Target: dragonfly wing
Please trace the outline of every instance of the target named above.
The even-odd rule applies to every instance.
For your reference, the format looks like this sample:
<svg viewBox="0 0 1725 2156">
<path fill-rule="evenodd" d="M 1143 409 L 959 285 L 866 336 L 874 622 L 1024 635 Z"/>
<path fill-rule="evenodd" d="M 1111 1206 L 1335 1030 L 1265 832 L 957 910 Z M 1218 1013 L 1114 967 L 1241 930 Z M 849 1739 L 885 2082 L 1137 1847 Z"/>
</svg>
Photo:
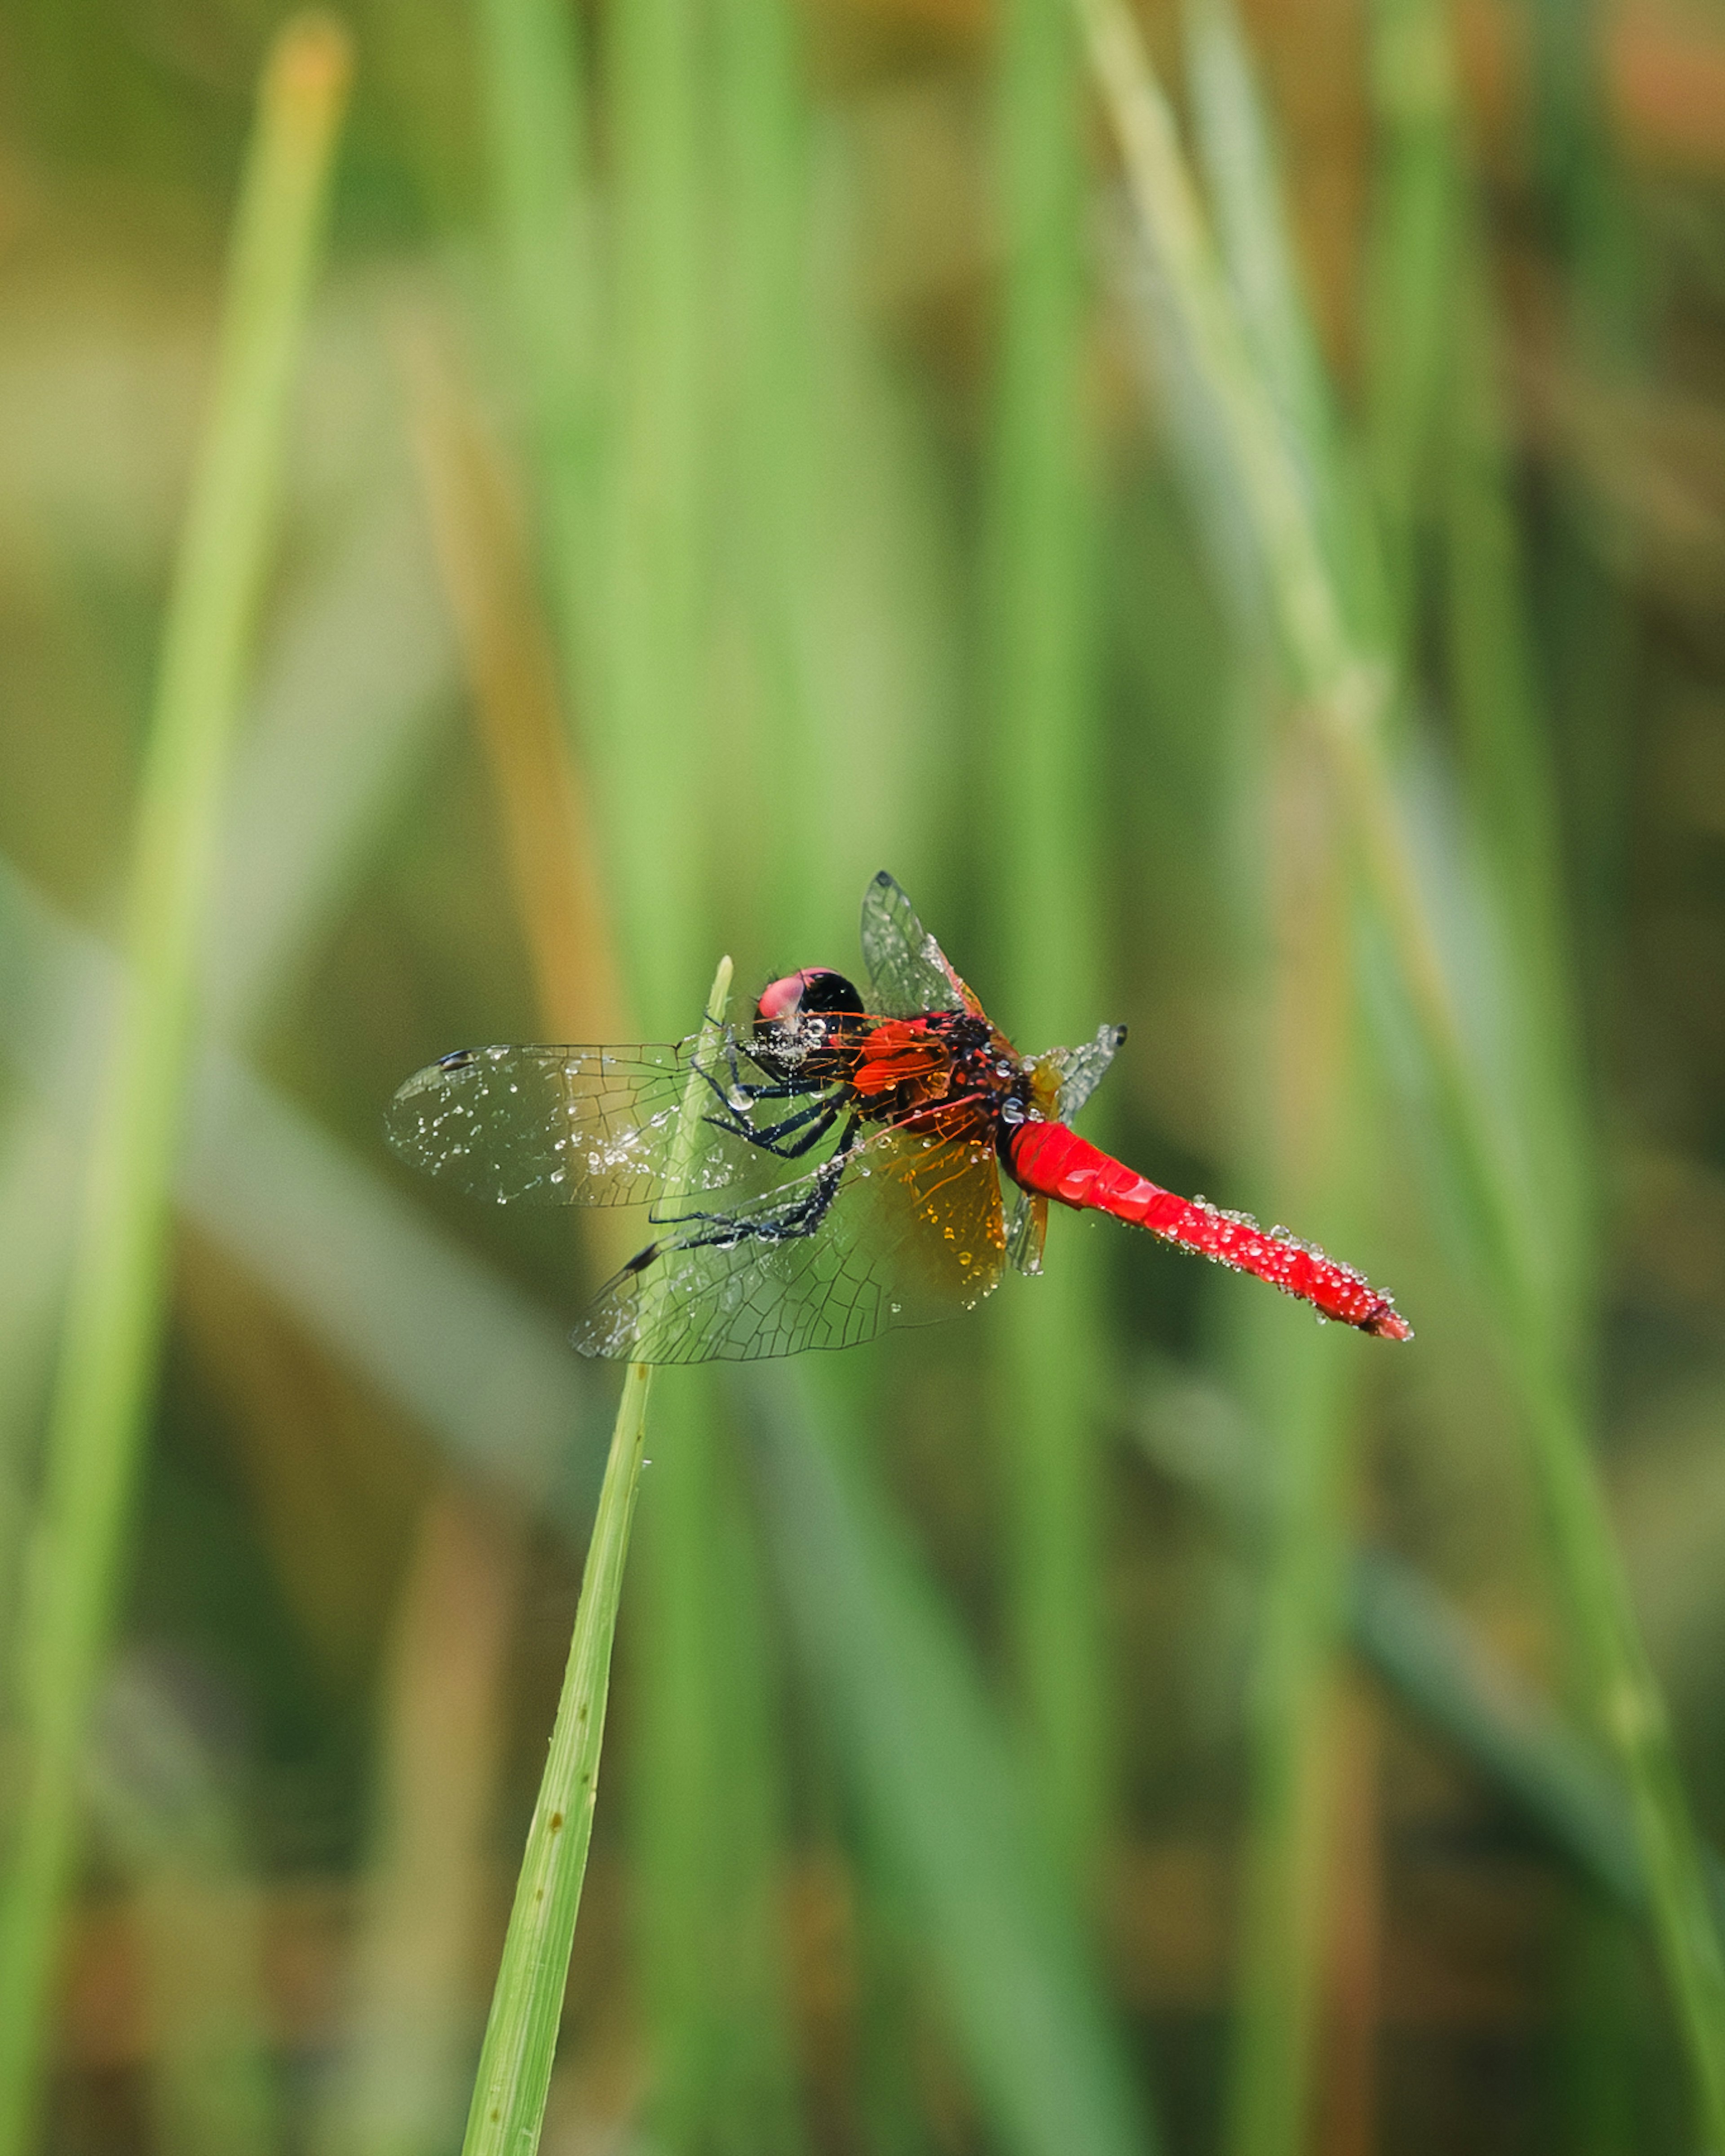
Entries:
<svg viewBox="0 0 1725 2156">
<path fill-rule="evenodd" d="M 946 957 L 934 937 L 925 930 L 901 886 L 885 870 L 876 875 L 865 891 L 862 906 L 860 942 L 871 985 L 870 1008 L 886 1016 L 909 1017 L 936 1011 L 968 1009 L 980 1015 L 980 1006 Z"/>
<path fill-rule="evenodd" d="M 580 1353 L 656 1363 L 757 1359 L 864 1342 L 895 1327 L 929 1323 L 975 1306 L 998 1285 L 1004 1269 L 1005 1241 L 995 1149 L 979 1115 L 959 1135 L 931 1138 L 898 1128 L 882 1132 L 795 1183 L 725 1213 L 667 1220 L 662 1238 L 599 1294 L 572 1337 Z"/>
<path fill-rule="evenodd" d="M 1094 1040 L 1078 1047 L 1051 1049 L 1035 1059 L 1039 1071 L 1048 1073 L 1055 1096 L 1054 1119 L 1071 1124 L 1109 1067 L 1126 1034 L 1126 1027 L 1110 1024 L 1101 1026 Z"/>
<path fill-rule="evenodd" d="M 1016 1270 L 1029 1276 L 1040 1275 L 1043 1269 L 1043 1257 L 1047 1227 L 1049 1199 L 1044 1195 L 1020 1190 L 1007 1232 L 1009 1261 Z"/>
<path fill-rule="evenodd" d="M 680 1113 L 691 1076 L 701 1088 L 701 1127 L 677 1188 L 690 1195 L 772 1181 L 784 1173 L 783 1158 L 748 1140 L 746 1127 L 796 1114 L 805 1103 L 778 1100 L 738 1110 L 729 1097 L 737 1083 L 768 1083 L 772 1075 L 728 1039 L 705 1065 L 697 1065 L 696 1037 L 680 1043 L 626 1047 L 501 1046 L 460 1051 L 418 1071 L 401 1087 L 388 1111 L 385 1127 L 394 1150 L 419 1168 L 474 1194 L 502 1203 L 612 1206 L 647 1202 L 665 1193 Z"/>
</svg>

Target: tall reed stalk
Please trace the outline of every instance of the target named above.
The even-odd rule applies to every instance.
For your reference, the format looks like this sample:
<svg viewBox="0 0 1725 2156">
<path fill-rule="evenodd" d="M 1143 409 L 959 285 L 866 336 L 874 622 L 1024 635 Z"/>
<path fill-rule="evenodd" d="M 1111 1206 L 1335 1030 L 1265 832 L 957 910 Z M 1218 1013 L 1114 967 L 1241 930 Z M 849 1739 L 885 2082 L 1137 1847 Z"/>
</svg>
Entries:
<svg viewBox="0 0 1725 2156">
<path fill-rule="evenodd" d="M 462 2156 L 531 2156 L 538 2145 L 592 1831 L 616 1622 L 644 1455 L 652 1368 L 637 1363 L 628 1368 L 610 1445 L 549 1753 L 529 1830 L 480 2061 Z M 691 1073 L 668 1175 L 670 1188 L 677 1188 L 699 1137 L 701 1081 Z M 726 957 L 715 974 L 701 1039 L 703 1054 L 715 1049 L 730 989 L 732 963 Z"/>
<path fill-rule="evenodd" d="M 1283 2156 L 1301 2146 L 1311 2127 L 1317 2055 L 1336 1944 L 1338 1683 L 1360 1369 L 1357 1344 L 1323 1339 L 1288 1310 L 1262 1303 L 1244 1313 L 1245 1374 L 1271 1446 L 1281 1506 L 1267 1548 L 1249 1702 L 1249 1794 L 1240 1941 L 1240 1985 L 1228 2092 L 1229 2146 L 1244 2156 Z M 1364 1107 L 1351 954 L 1352 888 L 1333 787 L 1302 704 L 1288 708 L 1258 649 L 1242 654 L 1261 711 L 1239 761 L 1241 857 L 1265 860 L 1251 933 L 1263 990 L 1257 1075 L 1248 1086 L 1246 1153 L 1277 1217 L 1306 1223 L 1332 1249 L 1362 1247 L 1360 1194 L 1369 1173 L 1374 1128 Z M 1373 580 L 1353 558 L 1346 495 L 1336 479 L 1335 422 L 1283 223 L 1276 154 L 1238 23 L 1226 0 L 1199 0 L 1188 9 L 1188 61 L 1199 141 L 1215 212 L 1219 255 L 1243 332 L 1301 470 L 1316 529 L 1353 616 L 1365 614 Z"/>
<path fill-rule="evenodd" d="M 1091 663 L 1094 546 L 1086 379 L 1087 298 L 1082 243 L 1086 168 L 1082 141 L 1081 54 L 1066 0 L 1013 0 L 1002 12 L 997 73 L 997 177 L 1006 251 L 996 386 L 988 685 L 993 767 L 999 774 L 1001 876 L 991 879 L 1006 960 L 997 994 L 1007 1024 L 1027 1048 L 1089 1037 L 1099 1019 L 1096 747 Z M 1095 1865 L 1106 1804 L 1104 1660 L 1098 1596 L 1101 1460 L 1095 1401 L 1101 1350 L 1096 1240 L 1055 1229 L 1059 1258 L 995 1333 L 997 1400 L 1009 1461 L 1009 1595 L 1018 1673 L 1049 1832 L 1076 1878 Z"/>
<path fill-rule="evenodd" d="M 602 435 L 600 306 L 590 159 L 587 57 L 575 15 L 554 0 L 483 0 L 477 14 L 493 200 L 516 378 L 521 393 L 545 576 L 567 706 L 578 712 L 591 701 L 598 659 L 599 613 L 593 595 L 599 551 L 594 542 Z"/>
<path fill-rule="evenodd" d="M 1226 290 L 1164 100 L 1134 25 L 1118 0 L 1078 0 L 1099 85 L 1122 146 L 1137 216 L 1218 424 L 1242 506 L 1256 540 L 1290 679 L 1310 705 L 1421 1055 L 1445 1175 L 1468 1219 L 1478 1284 L 1498 1322 L 1498 1347 L 1527 1429 L 1558 1567 L 1566 1627 L 1574 1640 L 1589 1711 L 1615 1749 L 1626 1779 L 1651 1892 L 1656 1934 L 1688 2057 L 1702 2126 L 1711 2147 L 1725 2147 L 1725 1968 L 1705 1893 L 1697 1846 L 1661 1696 L 1640 1637 L 1589 1444 L 1583 1406 L 1585 1376 L 1563 1306 L 1563 1274 L 1459 1008 L 1389 766 L 1383 729 L 1391 681 L 1376 655 L 1354 636 L 1274 411 Z"/>
<path fill-rule="evenodd" d="M 280 33 L 266 63 L 232 243 L 212 398 L 171 594 L 136 813 L 127 938 L 130 966 L 95 1133 L 47 1437 L 43 1487 L 28 1558 L 13 1676 L 23 1766 L 0 1899 L 0 2151 L 21 2150 L 32 2131 L 59 1904 L 77 1857 L 78 1775 L 91 1702 L 122 1577 L 126 1523 L 147 1421 L 168 1300 L 171 1183 L 181 1133 L 200 947 L 214 865 L 228 750 L 251 654 L 256 618 L 277 525 L 288 410 L 351 64 L 346 34 L 327 18 L 298 17 Z"/>
<path fill-rule="evenodd" d="M 703 433 L 708 349 L 705 180 L 701 127 L 701 12 L 691 0 L 639 0 L 610 17 L 608 93 L 614 160 L 606 489 L 608 567 L 603 692 L 594 716 L 594 765 L 610 874 L 639 1022 L 651 1037 L 670 1024 L 689 988 L 684 979 L 705 876 L 701 799 L 711 777 L 701 711 L 706 453 Z"/>
</svg>

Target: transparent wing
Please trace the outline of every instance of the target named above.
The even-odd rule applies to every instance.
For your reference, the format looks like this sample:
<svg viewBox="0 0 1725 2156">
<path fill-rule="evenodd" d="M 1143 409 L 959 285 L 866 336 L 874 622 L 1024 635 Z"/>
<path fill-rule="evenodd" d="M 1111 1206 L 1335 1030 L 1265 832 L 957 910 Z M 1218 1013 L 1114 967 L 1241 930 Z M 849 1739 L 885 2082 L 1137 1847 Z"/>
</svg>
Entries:
<svg viewBox="0 0 1725 2156">
<path fill-rule="evenodd" d="M 860 942 L 871 985 L 870 1009 L 887 1016 L 910 1017 L 941 1010 L 970 1010 L 980 1015 L 980 1006 L 945 957 L 936 940 L 924 929 L 901 886 L 885 870 L 876 875 L 865 891 L 862 906 Z"/>
<path fill-rule="evenodd" d="M 1006 1249 L 995 1147 L 980 1112 L 942 1137 L 888 1128 L 773 1195 L 705 1218 L 690 1214 L 665 1222 L 662 1237 L 602 1291 L 572 1336 L 582 1353 L 657 1363 L 757 1359 L 861 1343 L 892 1327 L 930 1323 L 975 1306 L 999 1283 Z"/>
<path fill-rule="evenodd" d="M 1012 1267 L 1028 1276 L 1040 1275 L 1043 1269 L 1043 1257 L 1047 1229 L 1049 1201 L 1045 1195 L 1019 1190 L 1007 1233 L 1008 1256 Z"/>
<path fill-rule="evenodd" d="M 418 1071 L 398 1090 L 386 1115 L 386 1130 L 395 1151 L 424 1171 L 495 1203 L 612 1206 L 645 1202 L 665 1194 L 678 1120 L 691 1073 L 702 1087 L 702 1128 L 678 1191 L 692 1197 L 741 1184 L 762 1187 L 790 1173 L 784 1155 L 757 1142 L 761 1132 L 795 1123 L 776 1143 L 794 1146 L 823 1112 L 819 1088 L 789 1093 L 728 1034 L 705 1063 L 696 1061 L 697 1036 L 678 1043 L 623 1047 L 499 1046 L 460 1051 Z"/>
<path fill-rule="evenodd" d="M 1106 1072 L 1127 1034 L 1124 1025 L 1103 1024 L 1093 1040 L 1076 1048 L 1055 1048 L 1034 1059 L 1039 1079 L 1046 1075 L 1047 1090 L 1055 1096 L 1056 1119 L 1069 1123 L 1076 1116 Z"/>
</svg>

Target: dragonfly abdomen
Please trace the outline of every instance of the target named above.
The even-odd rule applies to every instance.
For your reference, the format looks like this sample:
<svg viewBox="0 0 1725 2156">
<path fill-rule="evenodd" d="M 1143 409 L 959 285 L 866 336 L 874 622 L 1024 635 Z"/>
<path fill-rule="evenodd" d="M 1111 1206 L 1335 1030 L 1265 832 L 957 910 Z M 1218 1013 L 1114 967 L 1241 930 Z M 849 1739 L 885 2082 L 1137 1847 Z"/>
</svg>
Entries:
<svg viewBox="0 0 1725 2156">
<path fill-rule="evenodd" d="M 1266 1231 L 1251 1217 L 1170 1193 L 1106 1154 L 1060 1122 L 1038 1122 L 1020 1125 L 1007 1149 L 1009 1170 L 1023 1188 L 1077 1209 L 1096 1209 L 1147 1229 L 1163 1240 L 1269 1282 L 1328 1317 L 1378 1337 L 1403 1339 L 1412 1332 L 1393 1304 L 1354 1270 L 1281 1229 Z"/>
</svg>

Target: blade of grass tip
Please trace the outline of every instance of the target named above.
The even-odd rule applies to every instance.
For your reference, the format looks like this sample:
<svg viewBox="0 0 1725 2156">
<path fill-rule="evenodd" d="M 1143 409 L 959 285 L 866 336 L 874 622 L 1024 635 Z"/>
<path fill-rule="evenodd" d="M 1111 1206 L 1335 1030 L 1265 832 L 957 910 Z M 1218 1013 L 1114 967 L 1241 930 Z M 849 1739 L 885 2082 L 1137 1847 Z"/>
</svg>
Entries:
<svg viewBox="0 0 1725 2156">
<path fill-rule="evenodd" d="M 1233 446 L 1235 469 L 1262 547 L 1289 663 L 1335 767 L 1374 906 L 1381 917 L 1429 1067 L 1452 1173 L 1470 1198 L 1479 1226 L 1479 1265 L 1529 1430 L 1570 1628 L 1585 1671 L 1589 1707 L 1615 1748 L 1628 1781 L 1651 1887 L 1657 1938 L 1707 2135 L 1725 2148 L 1725 1964 L 1709 1912 L 1697 1840 L 1659 1689 L 1640 1639 L 1582 1416 L 1574 1348 L 1558 1307 L 1544 1223 L 1524 1203 L 1498 1116 L 1469 1052 L 1385 757 L 1380 726 L 1388 684 L 1353 649 L 1263 393 L 1230 311 L 1167 106 L 1141 39 L 1121 0 L 1076 0 L 1089 33 L 1091 60 L 1123 147 L 1135 208 Z"/>
<path fill-rule="evenodd" d="M 489 2016 L 463 2146 L 463 2156 L 531 2156 L 538 2144 L 592 1830 L 614 1639 L 644 1451 L 651 1368 L 634 1363 L 626 1373 L 601 1491 L 549 1755 L 532 1816 Z M 699 1137 L 701 1081 L 691 1074 L 669 1176 L 673 1188 Z M 716 973 L 702 1031 L 702 1050 L 710 1054 L 716 1045 L 730 988 L 732 963 L 726 957 Z"/>
<path fill-rule="evenodd" d="M 1002 932 L 1009 1023 L 1019 1039 L 1038 1045 L 1087 1038 L 1099 1017 L 1095 817 L 1098 760 L 1090 663 L 1094 515 L 1085 408 L 1087 300 L 1083 238 L 1086 183 L 1080 47 L 1066 0 L 1011 0 L 1002 15 L 997 65 L 997 167 L 1006 258 L 996 388 L 990 642 L 1002 816 L 993 898 Z M 1100 1595 L 1102 1495 L 1096 1398 L 1101 1364 L 1099 1240 L 1078 1234 L 1008 1322 L 994 1325 L 995 1391 L 1009 1476 L 1009 1588 L 1017 1673 L 1052 1842 L 1077 1883 L 1094 1871 L 1106 1809 L 1106 1689 Z"/>
<path fill-rule="evenodd" d="M 474 1492 L 449 1476 L 429 1498 L 398 1612 L 384 1697 L 379 1799 L 354 1965 L 354 1995 L 347 2054 L 332 2082 L 319 2148 L 331 2156 L 424 2156 L 445 2145 L 462 2108 L 470 2064 L 466 1974 L 482 1919 L 484 1860 L 502 1762 L 503 1685 L 524 1549 L 519 1519 L 480 1514 Z M 536 980 L 542 1035 L 552 1040 L 614 1039 L 624 1028 L 585 810 L 562 728 L 557 673 L 508 482 L 435 324 L 414 321 L 401 338 L 413 434 L 439 563 L 501 817 L 517 908 Z"/>
<path fill-rule="evenodd" d="M 278 36 L 266 67 L 235 229 L 213 401 L 175 577 L 137 811 L 130 932 L 133 970 L 112 1043 L 49 1421 L 41 1508 L 33 1537 L 15 1659 L 23 1764 L 14 1838 L 0 1890 L 0 2151 L 23 2148 L 33 2116 L 57 1908 L 74 1861 L 78 1759 L 116 1588 L 125 1525 L 165 1311 L 169 1193 L 183 1103 L 198 947 L 216 852 L 223 776 L 275 525 L 289 401 L 351 61 L 346 33 L 326 18 L 298 18 Z"/>
</svg>

